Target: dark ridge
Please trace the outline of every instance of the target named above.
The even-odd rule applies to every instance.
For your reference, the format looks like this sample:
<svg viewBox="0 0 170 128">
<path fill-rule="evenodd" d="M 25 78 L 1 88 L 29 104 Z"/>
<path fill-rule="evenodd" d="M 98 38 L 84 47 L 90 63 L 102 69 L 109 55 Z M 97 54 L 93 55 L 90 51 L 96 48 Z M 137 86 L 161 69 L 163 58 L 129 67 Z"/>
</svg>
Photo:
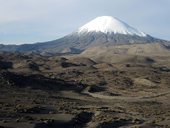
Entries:
<svg viewBox="0 0 170 128">
<path fill-rule="evenodd" d="M 33 89 L 47 90 L 52 91 L 70 90 L 76 91 L 79 92 L 84 88 L 84 85 L 79 85 L 68 82 L 62 80 L 49 78 L 46 77 L 41 75 L 27 75 L 29 76 L 17 74 L 9 72 L 4 72 L 0 74 L 1 83 L 2 82 L 4 82 L 0 85 L 6 86 L 5 85 L 9 86 L 22 88 L 29 87 Z M 7 84 L 2 84 L 5 83 Z"/>
</svg>

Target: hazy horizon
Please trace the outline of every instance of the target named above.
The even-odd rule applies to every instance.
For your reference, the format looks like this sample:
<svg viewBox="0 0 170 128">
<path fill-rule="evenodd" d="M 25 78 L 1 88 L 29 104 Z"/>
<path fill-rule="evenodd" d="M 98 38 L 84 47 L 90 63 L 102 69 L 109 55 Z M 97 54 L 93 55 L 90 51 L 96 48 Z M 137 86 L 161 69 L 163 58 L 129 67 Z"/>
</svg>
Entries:
<svg viewBox="0 0 170 128">
<path fill-rule="evenodd" d="M 170 16 L 169 18 L 170 8 L 169 10 L 170 1 L 166 0 L 156 0 L 158 1 L 150 0 L 151 1 L 143 0 L 106 0 L 108 1 L 102 0 L 101 1 L 95 0 L 92 1 L 88 0 L 84 1 L 78 0 L 69 0 L 66 2 L 59 0 L 46 0 L 42 1 L 38 0 L 34 1 L 35 0 L 11 0 L 0 0 L 1 3 L 0 8 L 0 36 L 1 34 L 0 43 L 3 44 L 14 44 L 31 43 L 48 41 L 57 39 L 66 35 L 72 32 L 86 23 L 93 19 L 97 17 L 106 15 L 115 17 L 140 30 L 154 37 L 163 39 L 170 40 L 170 35 L 169 37 L 170 29 Z"/>
</svg>

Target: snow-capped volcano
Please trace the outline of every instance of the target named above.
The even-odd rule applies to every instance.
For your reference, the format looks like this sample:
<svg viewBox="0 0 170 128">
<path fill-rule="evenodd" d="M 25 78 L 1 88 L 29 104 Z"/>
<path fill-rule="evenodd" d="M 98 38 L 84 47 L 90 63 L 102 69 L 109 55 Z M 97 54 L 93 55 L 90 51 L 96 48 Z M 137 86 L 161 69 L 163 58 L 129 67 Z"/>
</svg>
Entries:
<svg viewBox="0 0 170 128">
<path fill-rule="evenodd" d="M 56 40 L 40 43 L 30 44 L 16 45 L 0 45 L 0 51 L 5 51 L 34 52 L 46 54 L 57 53 L 80 53 L 85 50 L 92 47 L 101 46 L 112 46 L 126 44 L 126 45 L 131 44 L 137 44 L 158 43 L 162 43 L 166 41 L 159 39 L 155 38 L 130 26 L 124 22 L 118 19 L 114 18 L 110 16 L 100 16 L 102 17 L 98 17 L 93 20 L 89 22 L 72 33 L 61 38 Z"/>
<path fill-rule="evenodd" d="M 121 34 L 136 35 L 144 37 L 147 36 L 145 33 L 138 30 L 130 26 L 124 22 L 116 18 L 114 18 L 110 16 L 100 16 L 102 17 L 98 17 L 91 21 L 86 24 L 78 29 L 79 34 L 80 33 L 85 32 L 101 32 L 106 34 L 108 33 Z"/>
</svg>

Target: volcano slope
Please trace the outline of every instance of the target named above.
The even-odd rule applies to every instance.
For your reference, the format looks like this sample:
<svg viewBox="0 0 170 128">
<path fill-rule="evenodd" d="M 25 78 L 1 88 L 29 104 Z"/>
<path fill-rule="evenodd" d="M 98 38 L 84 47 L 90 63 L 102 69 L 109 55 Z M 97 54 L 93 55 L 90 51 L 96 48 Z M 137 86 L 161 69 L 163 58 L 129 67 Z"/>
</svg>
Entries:
<svg viewBox="0 0 170 128">
<path fill-rule="evenodd" d="M 65 56 L 51 56 L 49 57 L 36 54 L 4 53 L 0 53 L 0 128 L 54 128 L 58 127 L 71 128 L 88 127 L 107 128 L 112 127 L 116 128 L 123 127 L 150 127 L 170 127 L 170 100 L 170 66 L 168 61 L 170 57 L 167 53 L 166 56 L 154 56 L 150 57 L 141 55 L 127 55 L 126 59 L 121 58 L 121 61 L 103 61 L 95 58 L 91 59 L 87 57 L 73 55 Z M 118 59 L 117 55 L 112 55 L 113 58 Z"/>
</svg>

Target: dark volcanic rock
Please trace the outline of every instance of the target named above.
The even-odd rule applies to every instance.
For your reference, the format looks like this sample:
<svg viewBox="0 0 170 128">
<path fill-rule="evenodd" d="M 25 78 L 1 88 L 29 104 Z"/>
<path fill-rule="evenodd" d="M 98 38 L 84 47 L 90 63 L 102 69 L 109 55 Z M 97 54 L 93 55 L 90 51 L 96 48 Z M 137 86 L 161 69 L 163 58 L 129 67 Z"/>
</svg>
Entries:
<svg viewBox="0 0 170 128">
<path fill-rule="evenodd" d="M 81 128 L 85 127 L 86 124 L 91 121 L 93 114 L 94 113 L 86 112 L 82 112 L 80 113 L 74 117 L 71 121 L 67 122 L 57 121 L 53 120 L 49 120 L 35 124 L 34 128 Z"/>
<path fill-rule="evenodd" d="M 5 69 L 12 68 L 13 64 L 12 62 L 2 61 L 0 61 L 0 69 Z"/>
<path fill-rule="evenodd" d="M 29 87 L 33 89 L 50 90 L 57 91 L 66 90 L 81 91 L 84 87 L 85 86 L 80 86 L 76 84 L 71 83 L 63 81 L 63 80 L 48 78 L 42 75 L 27 75 L 29 76 L 21 75 L 9 72 L 4 72 L 0 74 L 0 77 L 1 75 L 3 81 L 8 81 L 5 83 L 12 83 L 9 85 L 12 85 L 16 87 L 24 88 L 25 87 Z"/>
<path fill-rule="evenodd" d="M 127 125 L 132 123 L 131 120 L 121 119 L 111 122 L 105 122 L 100 124 L 97 128 L 119 128 L 119 127 Z"/>
<path fill-rule="evenodd" d="M 71 122 L 73 123 L 74 127 L 81 126 L 82 127 L 87 124 L 87 123 L 91 121 L 93 114 L 94 113 L 88 112 L 82 112 L 78 114 Z"/>
<path fill-rule="evenodd" d="M 43 107 L 37 106 L 35 107 L 25 108 L 17 109 L 16 112 L 19 113 L 23 113 L 36 114 L 48 113 L 47 109 Z"/>
</svg>

